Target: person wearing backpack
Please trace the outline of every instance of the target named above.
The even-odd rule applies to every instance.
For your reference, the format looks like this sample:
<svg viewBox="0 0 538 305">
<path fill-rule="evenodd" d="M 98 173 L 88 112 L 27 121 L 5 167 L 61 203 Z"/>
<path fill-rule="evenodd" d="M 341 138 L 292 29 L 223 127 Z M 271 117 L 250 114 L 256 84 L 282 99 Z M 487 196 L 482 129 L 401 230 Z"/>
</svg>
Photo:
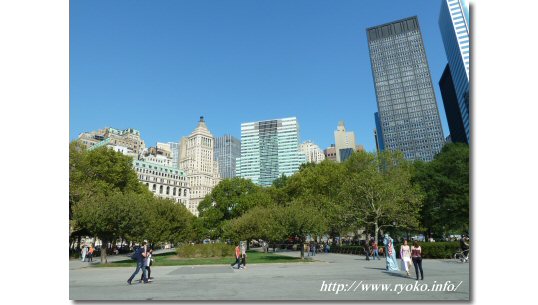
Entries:
<svg viewBox="0 0 538 305">
<path fill-rule="evenodd" d="M 144 283 L 148 283 L 148 280 L 146 276 L 144 263 L 147 256 L 147 249 L 146 242 L 143 242 L 142 246 L 137 248 L 134 253 L 132 257 L 132 258 L 136 260 L 137 262 L 136 268 L 134 272 L 131 276 L 127 281 L 127 282 L 130 286 L 133 279 L 140 270 L 142 270 L 142 278 L 144 282 Z"/>
</svg>

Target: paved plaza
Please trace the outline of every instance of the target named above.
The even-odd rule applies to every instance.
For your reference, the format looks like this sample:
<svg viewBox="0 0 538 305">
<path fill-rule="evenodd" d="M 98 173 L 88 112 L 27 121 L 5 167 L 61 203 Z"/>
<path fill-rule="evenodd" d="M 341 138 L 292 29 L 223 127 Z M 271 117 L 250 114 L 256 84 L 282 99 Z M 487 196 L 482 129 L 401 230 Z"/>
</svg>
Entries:
<svg viewBox="0 0 538 305">
<path fill-rule="evenodd" d="M 304 263 L 252 264 L 243 270 L 231 269 L 228 265 L 151 267 L 153 280 L 151 284 L 125 283 L 135 268 L 94 268 L 77 260 L 70 260 L 70 299 L 75 300 L 469 300 L 470 283 L 469 264 L 456 262 L 451 260 L 423 260 L 424 281 L 415 281 L 414 268 L 411 269 L 412 276 L 408 278 L 403 271 L 398 274 L 385 272 L 385 259 L 365 261 L 364 256 L 337 254 L 319 254 L 314 257 L 316 262 Z M 300 252 L 282 252 L 278 254 L 298 256 Z"/>
</svg>

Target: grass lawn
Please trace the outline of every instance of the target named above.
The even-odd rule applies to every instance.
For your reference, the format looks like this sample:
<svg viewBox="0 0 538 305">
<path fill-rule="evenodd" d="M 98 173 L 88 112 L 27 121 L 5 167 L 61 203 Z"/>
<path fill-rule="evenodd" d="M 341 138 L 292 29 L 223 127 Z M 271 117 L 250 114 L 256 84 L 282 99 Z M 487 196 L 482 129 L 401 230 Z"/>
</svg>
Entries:
<svg viewBox="0 0 538 305">
<path fill-rule="evenodd" d="M 220 258 L 222 257 L 200 258 L 180 258 L 174 253 L 168 253 L 160 255 L 153 255 L 154 261 L 151 267 L 158 266 L 173 266 L 196 265 L 229 265 L 236 261 L 233 257 L 228 257 Z M 303 261 L 299 258 L 292 257 L 271 253 L 265 253 L 253 251 L 247 251 L 247 265 L 251 264 L 268 263 L 292 263 L 311 262 L 314 261 L 306 257 Z M 127 260 L 106 264 L 96 264 L 95 267 L 136 267 L 136 262 L 132 260 Z"/>
</svg>

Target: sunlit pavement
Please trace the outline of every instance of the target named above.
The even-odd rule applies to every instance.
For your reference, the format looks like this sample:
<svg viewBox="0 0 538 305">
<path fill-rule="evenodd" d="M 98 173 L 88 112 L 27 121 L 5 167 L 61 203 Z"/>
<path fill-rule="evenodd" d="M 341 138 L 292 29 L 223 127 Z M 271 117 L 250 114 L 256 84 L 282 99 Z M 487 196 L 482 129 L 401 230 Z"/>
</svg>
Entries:
<svg viewBox="0 0 538 305">
<path fill-rule="evenodd" d="M 229 265 L 151 267 L 153 282 L 148 284 L 138 283 L 141 273 L 136 276 L 131 286 L 126 282 L 135 268 L 92 268 L 89 264 L 74 260 L 70 260 L 70 299 L 75 300 L 469 300 L 470 275 L 469 263 L 460 263 L 450 260 L 423 260 L 424 281 L 415 281 L 415 270 L 411 267 L 411 277 L 407 277 L 403 271 L 399 273 L 386 273 L 385 268 L 385 260 L 367 261 L 361 256 L 338 254 L 317 254 L 314 258 L 317 262 L 307 263 L 249 264 L 245 270 L 231 269 Z M 371 284 L 389 284 L 386 291 L 379 285 L 376 292 Z M 298 256 L 300 252 L 284 252 L 279 254 Z M 427 289 L 436 291 L 420 291 Z"/>
</svg>

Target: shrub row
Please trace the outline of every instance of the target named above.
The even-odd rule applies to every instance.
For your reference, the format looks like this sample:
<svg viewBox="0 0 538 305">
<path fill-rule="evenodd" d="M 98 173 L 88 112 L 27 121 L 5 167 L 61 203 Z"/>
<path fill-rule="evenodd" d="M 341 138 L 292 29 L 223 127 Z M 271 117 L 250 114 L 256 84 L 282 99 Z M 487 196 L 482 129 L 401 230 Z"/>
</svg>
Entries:
<svg viewBox="0 0 538 305">
<path fill-rule="evenodd" d="M 219 257 L 226 257 L 233 256 L 235 252 L 235 246 L 222 243 L 216 243 L 214 244 L 198 244 L 194 245 L 188 244 L 180 246 L 176 249 L 176 253 L 179 257 L 188 258 L 196 258 Z"/>
<path fill-rule="evenodd" d="M 431 243 L 421 242 L 420 245 L 422 249 L 422 257 L 425 258 L 442 259 L 451 258 L 459 249 L 459 242 L 435 242 Z M 365 255 L 364 247 L 359 245 L 344 245 L 340 246 L 337 245 L 331 246 L 330 251 L 332 253 L 351 254 L 358 255 Z M 398 259 L 399 255 L 400 244 L 396 244 L 394 245 Z M 383 244 L 378 247 L 383 247 Z"/>
</svg>

